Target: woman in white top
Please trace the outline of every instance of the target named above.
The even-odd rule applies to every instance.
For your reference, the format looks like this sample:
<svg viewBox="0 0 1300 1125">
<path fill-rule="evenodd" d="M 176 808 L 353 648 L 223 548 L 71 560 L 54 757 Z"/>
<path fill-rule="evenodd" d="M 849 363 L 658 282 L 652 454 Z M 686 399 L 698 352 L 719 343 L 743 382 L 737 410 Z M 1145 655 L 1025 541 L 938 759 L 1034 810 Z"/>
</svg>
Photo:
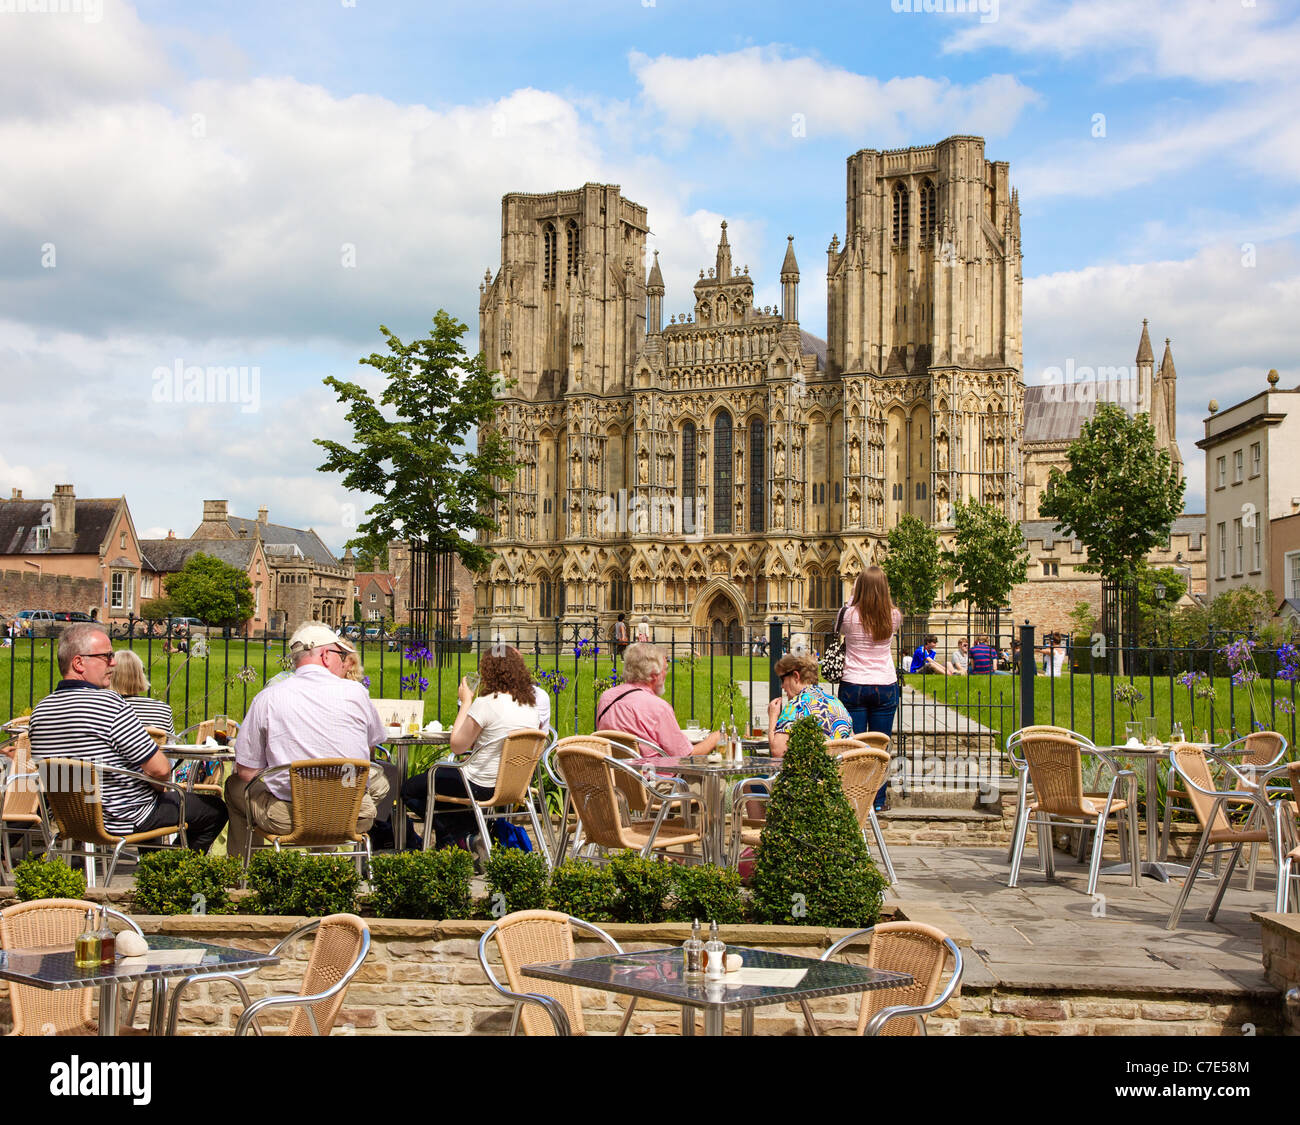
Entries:
<svg viewBox="0 0 1300 1125">
<path fill-rule="evenodd" d="M 437 848 L 466 843 L 468 836 L 476 830 L 476 818 L 464 805 L 437 805 L 436 795 L 464 797 L 467 781 L 475 798 L 483 801 L 494 792 L 504 739 L 510 732 L 524 728 L 539 729 L 540 719 L 530 670 L 516 649 L 507 648 L 499 655 L 488 653 L 479 659 L 480 693 L 476 698 L 463 678 L 458 691 L 459 710 L 451 731 L 450 747 L 454 753 L 475 752 L 473 761 L 465 769 L 437 767 L 432 771 L 436 804 L 433 819 Z M 402 786 L 402 801 L 422 820 L 427 800 L 429 774 L 409 778 Z"/>
</svg>

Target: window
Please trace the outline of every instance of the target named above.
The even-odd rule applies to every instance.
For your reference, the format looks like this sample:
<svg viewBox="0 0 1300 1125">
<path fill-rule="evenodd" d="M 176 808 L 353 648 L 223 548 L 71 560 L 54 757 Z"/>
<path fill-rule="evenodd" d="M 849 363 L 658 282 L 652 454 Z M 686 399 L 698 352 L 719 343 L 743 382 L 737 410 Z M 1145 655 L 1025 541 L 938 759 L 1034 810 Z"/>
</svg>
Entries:
<svg viewBox="0 0 1300 1125">
<path fill-rule="evenodd" d="M 127 536 L 125 532 L 121 532 L 119 539 L 119 549 L 125 550 L 127 545 Z"/>
<path fill-rule="evenodd" d="M 41 551 L 47 550 L 49 545 L 50 531 L 50 526 L 41 526 L 36 528 L 36 550 Z"/>
<path fill-rule="evenodd" d="M 1226 524 L 1220 521 L 1217 525 L 1218 555 L 1218 563 L 1217 576 L 1220 580 L 1226 577 L 1227 542 L 1226 537 Z"/>
<path fill-rule="evenodd" d="M 1219 457 L 1216 461 L 1216 488 L 1222 488 L 1226 486 L 1226 457 Z"/>
<path fill-rule="evenodd" d="M 372 592 L 369 595 L 369 600 L 372 605 L 377 601 L 377 597 L 376 593 Z"/>
<path fill-rule="evenodd" d="M 552 616 L 552 590 L 549 578 L 543 577 L 539 583 L 538 612 L 540 617 L 547 618 Z"/>
<path fill-rule="evenodd" d="M 892 199 L 893 205 L 892 237 L 894 245 L 906 245 L 908 241 L 909 215 L 909 194 L 901 183 L 894 186 Z"/>
<path fill-rule="evenodd" d="M 566 268 L 567 276 L 575 278 L 578 276 L 579 268 L 580 239 L 578 227 L 575 221 L 571 220 L 566 224 Z"/>
<path fill-rule="evenodd" d="M 360 597 L 360 590 L 359 586 L 354 586 L 354 597 Z"/>
<path fill-rule="evenodd" d="M 697 532 L 699 515 L 695 507 L 697 500 L 697 437 L 695 424 L 687 421 L 682 427 L 681 448 L 681 483 L 683 507 L 683 533 L 690 534 Z"/>
<path fill-rule="evenodd" d="M 892 487 L 891 496 L 893 500 L 900 501 L 904 498 L 904 487 L 902 483 L 895 483 Z"/>
<path fill-rule="evenodd" d="M 936 208 L 936 190 L 932 181 L 927 178 L 922 184 L 920 191 L 920 235 L 922 242 L 929 243 L 933 240 L 937 223 Z"/>
<path fill-rule="evenodd" d="M 1059 562 L 1045 561 L 1042 564 L 1043 573 L 1045 577 L 1055 577 L 1059 576 Z"/>
<path fill-rule="evenodd" d="M 1233 570 L 1233 575 L 1240 575 L 1243 571 L 1244 549 L 1244 535 L 1242 519 L 1238 518 L 1233 521 L 1234 548 L 1233 561 L 1234 565 Z"/>
<path fill-rule="evenodd" d="M 927 499 L 927 484 L 919 481 L 916 485 L 916 500 L 923 500 Z"/>
<path fill-rule="evenodd" d="M 823 580 L 820 574 L 815 574 L 810 577 L 809 594 L 809 608 L 821 608 L 823 601 L 822 587 Z"/>
<path fill-rule="evenodd" d="M 837 481 L 834 487 L 834 502 L 838 505 L 841 501 L 841 482 Z"/>
<path fill-rule="evenodd" d="M 1284 583 L 1286 592 L 1285 596 L 1291 598 L 1300 598 L 1300 551 L 1286 553 L 1284 564 Z"/>
<path fill-rule="evenodd" d="M 1250 448 L 1251 458 L 1251 469 L 1250 474 L 1252 477 L 1260 475 L 1262 467 L 1262 443 L 1257 442 L 1252 444 Z"/>
<path fill-rule="evenodd" d="M 749 467 L 750 489 L 750 532 L 760 533 L 765 530 L 765 428 L 762 419 L 753 419 L 750 426 L 750 463 Z"/>
<path fill-rule="evenodd" d="M 142 576 L 140 582 L 140 595 L 142 599 L 150 598 L 153 596 L 152 589 L 152 578 L 148 576 Z"/>
<path fill-rule="evenodd" d="M 111 595 L 110 604 L 113 609 L 124 609 L 125 587 L 125 575 L 121 572 L 113 572 L 111 576 Z"/>
<path fill-rule="evenodd" d="M 554 285 L 556 278 L 557 246 L 557 233 L 554 223 L 548 221 L 543 228 L 543 285 Z"/>
<path fill-rule="evenodd" d="M 731 505 L 732 479 L 732 423 L 730 415 L 724 411 L 718 415 L 714 425 L 713 472 L 713 532 L 718 533 L 729 533 L 732 529 Z"/>
<path fill-rule="evenodd" d="M 1239 449 L 1233 453 L 1233 484 L 1242 483 L 1244 475 L 1244 454 L 1243 450 Z"/>
<path fill-rule="evenodd" d="M 1257 572 L 1262 569 L 1262 520 L 1257 516 L 1254 522 L 1254 554 L 1252 571 Z"/>
</svg>

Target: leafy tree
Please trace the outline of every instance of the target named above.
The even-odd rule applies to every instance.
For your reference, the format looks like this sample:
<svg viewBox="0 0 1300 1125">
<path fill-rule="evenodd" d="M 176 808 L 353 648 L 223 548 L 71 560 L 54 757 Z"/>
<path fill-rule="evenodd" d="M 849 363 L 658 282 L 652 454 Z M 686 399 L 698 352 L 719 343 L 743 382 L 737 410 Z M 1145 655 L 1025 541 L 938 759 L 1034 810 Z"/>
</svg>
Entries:
<svg viewBox="0 0 1300 1125">
<path fill-rule="evenodd" d="M 349 408 L 346 416 L 355 431 L 351 444 L 315 438 L 328 454 L 319 471 L 341 473 L 346 489 L 379 497 L 349 543 L 379 558 L 391 539 L 404 538 L 422 542 L 435 552 L 456 552 L 468 569 L 479 570 L 491 559 L 491 552 L 464 535 L 498 529 L 492 514 L 503 497 L 495 481 L 514 477 L 514 461 L 508 446 L 492 426 L 496 411 L 494 372 L 488 371 L 482 352 L 469 359 L 460 342 L 467 326 L 440 309 L 426 338 L 407 344 L 381 325 L 390 354 L 374 353 L 358 361 L 384 374 L 387 382 L 377 402 L 363 386 L 329 376 L 324 381 Z M 469 451 L 465 441 L 473 428 L 478 427 L 477 451 Z M 388 408 L 395 420 L 387 418 L 380 407 Z"/>
<path fill-rule="evenodd" d="M 1019 526 L 994 506 L 975 502 L 963 503 L 959 501 L 952 510 L 955 535 L 953 550 L 942 552 L 948 575 L 954 582 L 954 591 L 948 599 L 951 604 L 966 603 L 967 607 L 986 614 L 995 612 L 1006 603 L 1012 587 L 1026 580 L 1029 558 Z"/>
<path fill-rule="evenodd" d="M 1144 645 L 1156 644 L 1161 638 L 1172 644 L 1172 618 L 1177 604 L 1187 591 L 1187 579 L 1184 573 L 1170 567 L 1152 568 L 1144 562 L 1137 573 L 1140 643 Z"/>
<path fill-rule="evenodd" d="M 904 614 L 919 617 L 929 613 L 942 585 L 944 571 L 941 561 L 938 534 L 915 516 L 905 513 L 890 532 L 888 538 L 888 551 L 880 564 L 886 575 L 893 600 Z"/>
<path fill-rule="evenodd" d="M 251 584 L 246 573 L 241 569 L 227 564 L 214 556 L 198 553 L 188 559 L 181 571 L 167 576 L 164 583 L 167 595 L 181 615 L 195 617 L 209 625 L 239 625 L 252 617 L 254 604 Z"/>
<path fill-rule="evenodd" d="M 170 597 L 162 596 L 144 602 L 141 609 L 141 617 L 148 621 L 161 621 L 173 615 L 182 615 Z"/>
<path fill-rule="evenodd" d="M 1158 448 L 1153 428 L 1146 413 L 1131 419 L 1120 405 L 1102 402 L 1068 450 L 1069 471 L 1052 470 L 1039 508 L 1042 514 L 1057 521 L 1055 532 L 1078 538 L 1088 550 L 1088 561 L 1080 569 L 1102 575 L 1103 579 L 1132 587 L 1147 553 L 1167 541 L 1173 521 L 1182 510 L 1184 487 L 1167 451 Z"/>
</svg>

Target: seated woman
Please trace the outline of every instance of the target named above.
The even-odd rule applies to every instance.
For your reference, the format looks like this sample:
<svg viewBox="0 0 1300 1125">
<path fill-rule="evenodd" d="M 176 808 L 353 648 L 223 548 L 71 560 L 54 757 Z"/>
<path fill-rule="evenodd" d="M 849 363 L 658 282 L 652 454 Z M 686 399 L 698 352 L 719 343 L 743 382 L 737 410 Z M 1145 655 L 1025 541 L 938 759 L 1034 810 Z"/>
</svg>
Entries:
<svg viewBox="0 0 1300 1125">
<path fill-rule="evenodd" d="M 848 711 L 840 700 L 818 685 L 820 667 L 813 657 L 805 653 L 788 653 L 777 662 L 776 673 L 780 680 L 784 698 L 773 699 L 769 705 L 769 722 L 768 739 L 773 757 L 782 757 L 787 746 L 789 731 L 797 720 L 810 715 L 818 720 L 828 739 L 853 737 L 853 727 Z"/>
<path fill-rule="evenodd" d="M 435 803 L 433 821 L 437 848 L 453 845 L 466 846 L 470 834 L 475 832 L 477 823 L 472 811 L 463 805 L 437 805 L 436 795 L 464 797 L 467 781 L 475 798 L 482 801 L 494 793 L 502 748 L 507 734 L 522 728 L 538 729 L 540 724 L 531 672 L 517 650 L 506 647 L 500 654 L 487 653 L 479 660 L 480 694 L 476 697 L 463 678 L 458 691 L 459 710 L 451 731 L 451 749 L 455 754 L 479 750 L 472 765 L 463 770 L 452 767 L 437 767 L 433 770 Z M 403 803 L 416 817 L 423 819 L 428 798 L 428 774 L 421 774 L 405 781 L 401 791 Z M 488 849 L 488 841 L 481 841 L 481 854 Z"/>
<path fill-rule="evenodd" d="M 149 697 L 150 684 L 139 656 L 132 651 L 125 649 L 116 652 L 109 686 L 122 697 L 144 726 L 165 730 L 169 742 L 174 740 L 176 734 L 172 709 L 166 701 Z"/>
</svg>

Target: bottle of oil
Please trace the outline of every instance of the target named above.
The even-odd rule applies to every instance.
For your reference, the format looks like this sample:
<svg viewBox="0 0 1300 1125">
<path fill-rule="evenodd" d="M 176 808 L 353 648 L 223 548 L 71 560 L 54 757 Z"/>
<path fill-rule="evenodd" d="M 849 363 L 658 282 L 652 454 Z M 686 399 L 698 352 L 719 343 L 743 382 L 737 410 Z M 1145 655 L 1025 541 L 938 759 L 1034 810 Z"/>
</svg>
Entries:
<svg viewBox="0 0 1300 1125">
<path fill-rule="evenodd" d="M 95 924 L 93 910 L 89 908 L 86 913 L 85 924 L 82 932 L 76 939 L 74 951 L 74 964 L 79 968 L 94 968 L 100 965 L 100 943 Z"/>
<path fill-rule="evenodd" d="M 99 942 L 100 948 L 99 952 L 101 964 L 111 966 L 115 964 L 116 956 L 115 952 L 116 942 L 115 935 L 108 922 L 106 911 L 101 910 L 101 919 L 99 928 L 96 936 Z"/>
</svg>

